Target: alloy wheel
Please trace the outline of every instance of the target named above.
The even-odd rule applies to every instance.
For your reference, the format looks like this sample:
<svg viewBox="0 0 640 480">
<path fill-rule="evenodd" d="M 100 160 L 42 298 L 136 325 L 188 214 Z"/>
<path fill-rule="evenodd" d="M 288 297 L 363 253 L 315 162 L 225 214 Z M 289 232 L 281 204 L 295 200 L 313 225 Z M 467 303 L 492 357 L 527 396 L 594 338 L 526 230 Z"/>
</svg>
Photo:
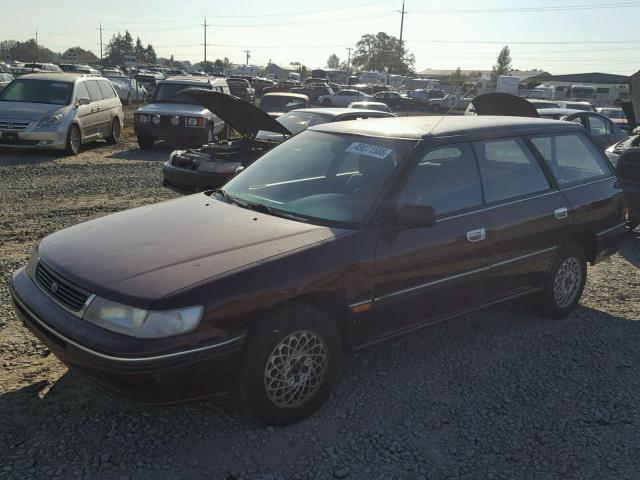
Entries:
<svg viewBox="0 0 640 480">
<path fill-rule="evenodd" d="M 70 133 L 70 144 L 72 149 L 75 153 L 79 152 L 80 148 L 80 136 L 79 131 L 77 127 L 72 127 Z"/>
<path fill-rule="evenodd" d="M 565 308 L 572 304 L 580 289 L 582 276 L 582 269 L 579 260 L 574 257 L 569 257 L 561 264 L 556 273 L 554 280 L 554 285 L 553 289 L 554 299 L 558 307 Z"/>
<path fill-rule="evenodd" d="M 322 384 L 328 367 L 327 347 L 323 339 L 313 331 L 305 330 L 299 330 L 282 339 L 273 350 L 268 358 L 264 374 L 264 385 L 267 396 L 272 403 L 280 408 L 288 409 L 297 408 L 312 398 Z"/>
</svg>

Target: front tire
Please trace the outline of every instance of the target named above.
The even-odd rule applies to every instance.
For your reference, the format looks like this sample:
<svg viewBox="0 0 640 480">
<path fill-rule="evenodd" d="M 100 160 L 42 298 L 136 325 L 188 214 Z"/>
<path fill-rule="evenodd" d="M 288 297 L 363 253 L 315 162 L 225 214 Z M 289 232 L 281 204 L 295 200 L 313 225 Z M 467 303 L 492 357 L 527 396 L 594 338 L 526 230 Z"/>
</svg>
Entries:
<svg viewBox="0 0 640 480">
<path fill-rule="evenodd" d="M 115 145 L 119 142 L 121 133 L 121 128 L 119 119 L 117 117 L 113 119 L 111 133 L 106 139 L 106 142 L 111 145 Z"/>
<path fill-rule="evenodd" d="M 69 129 L 67 137 L 67 143 L 65 151 L 67 155 L 75 156 L 80 152 L 81 142 L 81 135 L 80 130 L 78 126 L 74 124 Z"/>
<path fill-rule="evenodd" d="M 246 410 L 261 422 L 272 425 L 283 426 L 298 422 L 314 413 L 322 404 L 330 393 L 337 379 L 342 353 L 341 339 L 333 321 L 324 311 L 307 305 L 292 303 L 277 309 L 270 317 L 259 324 L 249 333 L 239 375 L 238 386 L 240 399 Z"/>
<path fill-rule="evenodd" d="M 587 274 L 587 264 L 584 251 L 579 245 L 571 243 L 560 251 L 546 279 L 541 299 L 541 308 L 543 313 L 552 318 L 561 318 L 570 314 L 576 307 L 581 297 L 585 285 Z"/>
</svg>

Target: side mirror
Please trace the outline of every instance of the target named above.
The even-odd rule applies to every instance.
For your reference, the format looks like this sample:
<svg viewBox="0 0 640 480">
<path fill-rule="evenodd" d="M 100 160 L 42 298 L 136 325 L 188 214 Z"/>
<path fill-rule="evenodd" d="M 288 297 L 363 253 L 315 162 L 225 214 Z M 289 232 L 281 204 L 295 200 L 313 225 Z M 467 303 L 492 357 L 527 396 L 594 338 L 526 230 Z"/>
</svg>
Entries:
<svg viewBox="0 0 640 480">
<path fill-rule="evenodd" d="M 235 175 L 237 175 L 245 169 L 245 167 L 243 166 L 238 166 L 235 170 Z"/>
<path fill-rule="evenodd" d="M 79 98 L 77 102 L 78 106 L 89 105 L 91 102 L 90 98 L 82 97 L 80 98 Z"/>
<path fill-rule="evenodd" d="M 417 228 L 422 228 L 432 226 L 436 223 L 436 214 L 435 210 L 432 206 L 418 205 L 412 205 L 406 204 L 399 207 L 395 212 L 393 218 L 392 225 L 397 228 L 404 228 L 408 229 Z"/>
</svg>

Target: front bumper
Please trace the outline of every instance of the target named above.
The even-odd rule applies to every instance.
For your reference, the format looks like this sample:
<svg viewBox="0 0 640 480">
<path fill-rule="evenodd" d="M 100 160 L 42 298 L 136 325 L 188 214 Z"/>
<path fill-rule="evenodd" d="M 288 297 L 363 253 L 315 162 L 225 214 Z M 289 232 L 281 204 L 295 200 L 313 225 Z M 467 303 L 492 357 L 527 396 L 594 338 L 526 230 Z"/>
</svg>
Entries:
<svg viewBox="0 0 640 480">
<path fill-rule="evenodd" d="M 141 135 L 153 138 L 155 140 L 164 140 L 177 145 L 195 145 L 199 146 L 207 143 L 208 137 L 208 128 L 200 127 L 191 127 L 164 125 L 142 124 L 137 124 L 133 127 L 137 135 Z"/>
<path fill-rule="evenodd" d="M 24 268 L 15 273 L 11 281 L 10 290 L 15 310 L 21 321 L 66 365 L 80 372 L 100 388 L 117 397 L 133 402 L 147 404 L 171 404 L 226 393 L 233 388 L 239 363 L 241 358 L 244 333 L 179 350 L 142 356 L 129 356 L 97 349 L 72 337 L 68 332 L 61 332 L 54 324 L 72 324 L 79 320 L 43 293 L 27 274 Z M 97 335 L 107 332 L 95 326 Z"/>
<path fill-rule="evenodd" d="M 169 162 L 165 162 L 163 166 L 163 185 L 168 188 L 180 193 L 189 194 L 219 188 L 235 175 L 233 173 L 219 173 L 203 172 L 181 168 L 174 166 Z"/>
<path fill-rule="evenodd" d="M 46 130 L 34 130 L 22 132 L 10 132 L 18 134 L 18 141 L 11 141 L 3 140 L 1 130 L 0 133 L 0 147 L 17 148 L 31 148 L 59 150 L 66 148 L 67 140 L 67 130 Z"/>
</svg>

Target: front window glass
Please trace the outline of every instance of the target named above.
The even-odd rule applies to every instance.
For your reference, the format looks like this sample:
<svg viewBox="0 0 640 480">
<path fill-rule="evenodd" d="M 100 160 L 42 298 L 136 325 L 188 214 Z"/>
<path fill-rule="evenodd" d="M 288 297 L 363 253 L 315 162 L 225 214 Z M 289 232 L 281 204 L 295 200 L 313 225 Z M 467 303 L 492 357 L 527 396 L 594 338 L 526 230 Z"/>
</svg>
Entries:
<svg viewBox="0 0 640 480">
<path fill-rule="evenodd" d="M 198 103 L 183 95 L 178 94 L 181 91 L 190 88 L 201 88 L 210 89 L 212 88 L 208 85 L 197 86 L 188 84 L 166 83 L 162 83 L 157 86 L 154 95 L 153 102 L 173 103 L 192 104 L 196 104 Z"/>
<path fill-rule="evenodd" d="M 610 172 L 601 156 L 598 152 L 582 134 L 568 134 L 566 135 L 536 136 L 531 141 L 547 163 L 560 186 L 601 176 Z"/>
<path fill-rule="evenodd" d="M 597 136 L 602 135 L 606 135 L 611 133 L 611 129 L 608 124 L 607 120 L 597 116 L 593 115 L 589 115 L 589 126 L 591 134 Z"/>
<path fill-rule="evenodd" d="M 470 144 L 456 144 L 436 148 L 428 152 L 419 162 L 409 178 L 399 198 L 399 204 L 432 206 L 438 215 L 445 214 L 470 208 L 480 206 L 483 200 L 479 172 Z"/>
<path fill-rule="evenodd" d="M 73 90 L 73 83 L 70 82 L 47 80 L 18 79 L 6 87 L 0 94 L 0 101 L 4 101 L 66 105 L 70 103 Z"/>
<path fill-rule="evenodd" d="M 304 99 L 296 97 L 291 97 L 275 95 L 273 96 L 264 96 L 260 103 L 260 108 L 265 111 L 270 112 L 288 112 L 295 109 L 305 108 L 307 106 Z"/>
<path fill-rule="evenodd" d="M 306 131 L 268 152 L 239 175 L 225 185 L 224 190 L 228 195 L 240 202 L 270 208 L 275 215 L 293 216 L 312 223 L 354 225 L 362 221 L 378 199 L 384 187 L 415 143 L 413 141 Z"/>
<path fill-rule="evenodd" d="M 486 202 L 490 203 L 509 199 L 550 189 L 549 184 L 543 172 L 535 159 L 520 139 L 509 139 L 493 140 L 473 143 L 480 167 Z"/>
</svg>

